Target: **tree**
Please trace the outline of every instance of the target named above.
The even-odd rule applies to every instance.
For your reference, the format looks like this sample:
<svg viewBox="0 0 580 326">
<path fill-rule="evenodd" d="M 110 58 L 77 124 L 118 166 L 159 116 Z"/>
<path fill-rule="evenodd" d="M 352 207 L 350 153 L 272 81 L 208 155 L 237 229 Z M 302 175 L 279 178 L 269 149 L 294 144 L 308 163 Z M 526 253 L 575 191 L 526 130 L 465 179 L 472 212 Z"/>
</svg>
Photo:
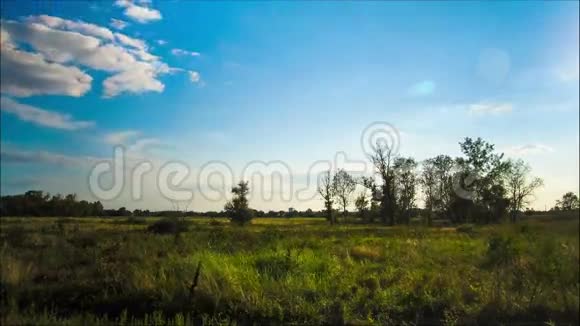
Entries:
<svg viewBox="0 0 580 326">
<path fill-rule="evenodd" d="M 397 157 L 394 162 L 393 167 L 396 177 L 396 184 L 398 197 L 397 200 L 397 205 L 399 210 L 401 222 L 409 224 L 412 210 L 415 206 L 415 201 L 417 177 L 415 171 L 417 164 L 413 158 L 409 158 Z"/>
<path fill-rule="evenodd" d="M 381 193 L 380 215 L 383 223 L 393 226 L 395 222 L 395 213 L 397 209 L 396 191 L 395 184 L 395 177 L 392 165 L 396 155 L 391 147 L 384 143 L 382 144 L 377 142 L 373 154 L 370 158 L 376 170 L 377 174 L 379 174 L 382 180 Z"/>
<path fill-rule="evenodd" d="M 580 205 L 579 199 L 577 195 L 572 192 L 566 192 L 562 197 L 562 199 L 558 200 L 557 199 L 556 208 L 557 208 L 561 210 L 568 211 L 578 209 Z"/>
<path fill-rule="evenodd" d="M 362 176 L 358 183 L 370 191 L 370 206 L 368 214 L 368 221 L 373 222 L 375 217 L 380 214 L 380 205 L 382 196 L 380 191 L 373 177 L 368 177 Z"/>
<path fill-rule="evenodd" d="M 327 219 L 332 226 L 336 222 L 333 214 L 333 200 L 335 193 L 334 185 L 330 170 L 328 170 L 322 177 L 318 186 L 318 193 L 320 194 L 324 201 L 325 210 Z"/>
<path fill-rule="evenodd" d="M 351 194 L 355 191 L 356 183 L 353 177 L 344 170 L 340 168 L 333 178 L 333 182 L 334 194 L 340 205 L 343 211 L 343 215 L 346 216 L 347 212 L 347 208 L 350 201 Z"/>
<path fill-rule="evenodd" d="M 455 161 L 461 167 L 461 171 L 455 176 L 458 183 L 454 184 L 455 190 L 460 189 L 465 193 L 469 193 L 472 203 L 463 207 L 468 209 L 458 214 L 467 216 L 472 215 L 471 218 L 481 221 L 499 220 L 502 216 L 497 215 L 501 207 L 505 205 L 506 200 L 503 196 L 505 192 L 503 181 L 509 165 L 506 161 L 502 161 L 504 155 L 495 153 L 494 145 L 493 145 L 479 138 L 474 140 L 465 137 L 465 141 L 459 143 L 465 158 L 459 158 Z M 466 198 L 457 199 L 457 195 L 454 199 L 460 202 Z"/>
<path fill-rule="evenodd" d="M 439 155 L 432 159 L 433 163 L 436 180 L 436 210 L 440 215 L 445 216 L 449 215 L 449 213 L 453 196 L 453 172 L 454 162 L 453 158 L 447 155 Z"/>
<path fill-rule="evenodd" d="M 531 171 L 531 167 L 522 160 L 518 160 L 514 161 L 509 161 L 509 167 L 506 174 L 506 188 L 509 198 L 509 203 L 510 217 L 512 222 L 516 222 L 517 214 L 525 209 L 529 205 L 535 190 L 543 185 L 542 179 L 536 177 L 530 178 L 529 174 Z"/>
<path fill-rule="evenodd" d="M 251 221 L 253 215 L 253 211 L 249 207 L 248 199 L 247 198 L 249 191 L 249 182 L 240 181 L 237 186 L 233 187 L 232 190 L 233 196 L 232 200 L 227 202 L 224 208 L 227 216 L 230 218 L 231 222 L 243 225 Z"/>
<path fill-rule="evenodd" d="M 423 168 L 419 180 L 424 196 L 425 206 L 427 217 L 427 225 L 430 226 L 432 225 L 433 214 L 434 208 L 436 204 L 437 182 L 437 178 L 436 171 L 434 163 L 434 159 L 428 159 L 423 162 Z"/>
<path fill-rule="evenodd" d="M 355 201 L 355 205 L 359 213 L 359 215 L 363 220 L 367 220 L 368 207 L 369 203 L 369 202 L 365 193 L 361 192 L 357 197 Z"/>
</svg>

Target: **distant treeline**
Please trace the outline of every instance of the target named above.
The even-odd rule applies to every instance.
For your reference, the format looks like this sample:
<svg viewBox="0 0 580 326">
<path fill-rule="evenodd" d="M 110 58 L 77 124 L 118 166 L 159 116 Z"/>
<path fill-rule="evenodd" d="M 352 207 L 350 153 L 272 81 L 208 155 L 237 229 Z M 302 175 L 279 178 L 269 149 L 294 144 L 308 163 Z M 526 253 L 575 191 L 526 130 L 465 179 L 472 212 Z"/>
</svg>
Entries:
<svg viewBox="0 0 580 326">
<path fill-rule="evenodd" d="M 77 200 L 76 194 L 70 194 L 63 196 L 59 194 L 51 196 L 50 194 L 42 191 L 30 190 L 23 194 L 7 196 L 2 196 L 0 200 L 0 216 L 73 216 L 77 217 L 88 216 L 102 216 L 106 214 L 102 204 L 98 201 L 92 203 L 85 200 Z"/>
<path fill-rule="evenodd" d="M 104 209 L 101 201 L 90 202 L 83 200 L 77 200 L 76 194 L 68 194 L 64 196 L 59 194 L 53 195 L 42 191 L 34 190 L 30 190 L 23 194 L 2 196 L 0 200 L 0 216 L 29 216 L 38 217 L 45 216 L 49 217 L 60 216 L 75 217 L 108 216 L 114 217 L 123 216 L 154 217 L 199 216 L 212 218 L 225 216 L 225 212 L 221 211 L 211 211 L 205 212 L 165 210 L 166 211 L 155 211 L 136 209 L 132 211 L 122 207 L 118 209 Z M 314 211 L 311 209 L 301 211 L 291 208 L 286 211 L 282 210 L 278 211 L 269 211 L 253 210 L 255 217 L 283 217 L 288 218 L 300 216 L 301 217 L 321 217 L 325 216 L 323 211 Z"/>
</svg>

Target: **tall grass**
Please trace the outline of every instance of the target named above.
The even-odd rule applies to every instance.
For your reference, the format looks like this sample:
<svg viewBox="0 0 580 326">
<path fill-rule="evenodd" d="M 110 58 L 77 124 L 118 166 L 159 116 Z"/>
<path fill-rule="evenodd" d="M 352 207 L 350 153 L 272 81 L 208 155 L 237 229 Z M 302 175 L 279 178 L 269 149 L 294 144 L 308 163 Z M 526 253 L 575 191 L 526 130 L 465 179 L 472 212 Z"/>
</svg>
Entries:
<svg viewBox="0 0 580 326">
<path fill-rule="evenodd" d="M 330 324 L 351 323 L 385 324 L 406 322 L 436 324 L 484 322 L 555 322 L 578 323 L 579 287 L 578 233 L 562 232 L 561 222 L 578 230 L 578 221 L 526 222 L 518 225 L 465 227 L 458 232 L 451 228 L 389 227 L 370 225 L 342 225 L 331 227 L 317 219 L 259 220 L 253 225 L 242 227 L 196 219 L 189 219 L 189 229 L 177 236 L 147 232 L 153 222 L 121 223 L 104 219 L 67 219 L 66 224 L 56 219 L 21 219 L 1 225 L 2 318 L 4 324 L 102 323 L 183 325 L 187 324 L 256 323 Z M 199 262 L 203 264 L 193 298 L 189 291 Z"/>
</svg>

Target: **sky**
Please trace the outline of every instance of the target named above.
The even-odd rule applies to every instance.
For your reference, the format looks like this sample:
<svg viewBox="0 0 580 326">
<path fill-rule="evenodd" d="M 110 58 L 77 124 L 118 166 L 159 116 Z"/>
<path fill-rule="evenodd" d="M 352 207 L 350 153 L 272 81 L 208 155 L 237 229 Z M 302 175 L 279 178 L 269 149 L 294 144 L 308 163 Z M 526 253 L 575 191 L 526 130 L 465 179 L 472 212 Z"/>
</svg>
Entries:
<svg viewBox="0 0 580 326">
<path fill-rule="evenodd" d="M 322 209 L 323 202 L 316 194 L 316 181 L 323 170 L 344 168 L 359 176 L 373 173 L 365 154 L 378 138 L 396 145 L 400 156 L 411 156 L 420 161 L 439 154 L 460 155 L 458 143 L 465 137 L 483 137 L 509 158 L 522 159 L 530 164 L 533 176 L 541 177 L 546 185 L 537 191 L 532 207 L 539 209 L 550 208 L 565 191 L 579 191 L 579 2 L 346 2 L 322 1 L 318 2 L 92 1 L 8 1 L 1 1 L 1 193 L 5 195 L 36 189 L 54 193 L 77 193 L 80 199 L 99 200 L 108 208 L 222 210 L 232 184 L 243 178 L 251 181 L 251 206 L 261 210 Z"/>
</svg>

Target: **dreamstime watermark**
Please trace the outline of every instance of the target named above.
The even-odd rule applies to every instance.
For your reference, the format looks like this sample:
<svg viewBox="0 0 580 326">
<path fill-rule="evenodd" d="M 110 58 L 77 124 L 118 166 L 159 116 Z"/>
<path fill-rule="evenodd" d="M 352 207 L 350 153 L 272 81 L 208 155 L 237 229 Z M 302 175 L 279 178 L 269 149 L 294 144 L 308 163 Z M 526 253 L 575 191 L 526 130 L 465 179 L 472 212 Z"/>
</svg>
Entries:
<svg viewBox="0 0 580 326">
<path fill-rule="evenodd" d="M 90 171 L 88 179 L 89 189 L 95 198 L 106 201 L 116 199 L 128 190 L 133 201 L 143 200 L 144 190 L 152 188 L 177 207 L 177 203 L 189 203 L 197 196 L 211 202 L 223 202 L 227 199 L 232 187 L 241 179 L 251 183 L 249 199 L 259 199 L 264 202 L 277 201 L 287 202 L 296 201 L 301 202 L 310 201 L 318 197 L 318 184 L 325 173 L 329 170 L 333 171 L 343 169 L 355 177 L 373 175 L 375 168 L 370 159 L 379 147 L 388 148 L 394 158 L 400 151 L 400 133 L 393 125 L 386 122 L 373 122 L 364 128 L 360 137 L 360 147 L 366 160 L 351 159 L 345 152 L 337 152 L 332 160 L 319 160 L 312 162 L 305 173 L 296 173 L 289 164 L 281 160 L 265 161 L 254 160 L 247 162 L 237 174 L 227 162 L 216 160 L 209 161 L 194 169 L 185 162 L 172 160 L 155 167 L 152 160 L 131 158 L 124 147 L 119 145 L 114 147 L 112 159 L 97 162 Z M 475 181 L 476 176 L 468 175 L 463 179 L 453 180 L 453 189 L 458 196 L 468 199 L 473 199 L 473 191 L 467 189 Z M 145 182 L 146 177 L 153 178 L 153 186 Z M 419 174 L 418 170 L 414 173 Z"/>
</svg>

